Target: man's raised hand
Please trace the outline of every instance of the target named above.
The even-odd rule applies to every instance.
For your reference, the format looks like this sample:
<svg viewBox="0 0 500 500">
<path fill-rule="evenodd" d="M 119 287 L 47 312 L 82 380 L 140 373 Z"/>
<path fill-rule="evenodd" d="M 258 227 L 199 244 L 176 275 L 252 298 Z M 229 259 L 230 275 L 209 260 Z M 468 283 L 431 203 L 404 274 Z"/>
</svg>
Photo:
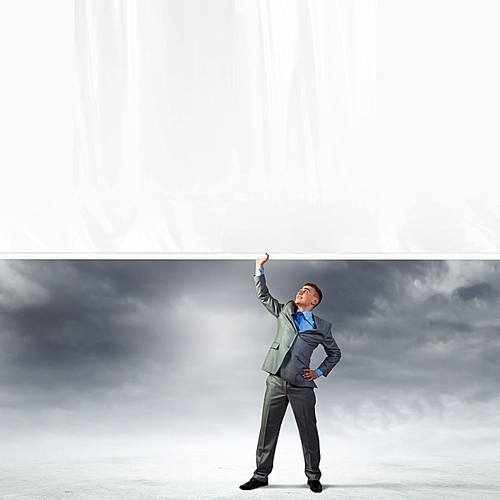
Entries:
<svg viewBox="0 0 500 500">
<path fill-rule="evenodd" d="M 269 255 L 266 251 L 264 258 L 256 259 L 256 264 L 258 269 L 262 269 L 264 268 L 264 264 L 269 260 Z"/>
</svg>

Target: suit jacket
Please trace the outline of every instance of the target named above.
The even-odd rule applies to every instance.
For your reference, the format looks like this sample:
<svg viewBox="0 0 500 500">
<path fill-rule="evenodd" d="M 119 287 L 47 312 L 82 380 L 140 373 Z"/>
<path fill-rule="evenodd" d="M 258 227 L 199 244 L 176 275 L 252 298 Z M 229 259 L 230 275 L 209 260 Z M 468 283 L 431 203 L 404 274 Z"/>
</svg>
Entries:
<svg viewBox="0 0 500 500">
<path fill-rule="evenodd" d="M 341 352 L 332 335 L 332 324 L 313 314 L 316 329 L 307 330 L 299 333 L 292 316 L 297 311 L 297 307 L 294 301 L 290 301 L 285 304 L 281 303 L 270 294 L 266 284 L 265 275 L 260 276 L 254 276 L 257 296 L 267 310 L 277 318 L 278 322 L 277 333 L 261 368 L 268 373 L 275 374 L 279 371 L 279 376 L 290 383 L 297 386 L 317 387 L 314 381 L 309 381 L 302 377 L 302 370 L 310 367 L 310 362 L 313 351 L 321 344 L 325 351 L 326 357 L 318 368 L 322 371 L 324 376 L 328 375 L 341 358 Z"/>
</svg>

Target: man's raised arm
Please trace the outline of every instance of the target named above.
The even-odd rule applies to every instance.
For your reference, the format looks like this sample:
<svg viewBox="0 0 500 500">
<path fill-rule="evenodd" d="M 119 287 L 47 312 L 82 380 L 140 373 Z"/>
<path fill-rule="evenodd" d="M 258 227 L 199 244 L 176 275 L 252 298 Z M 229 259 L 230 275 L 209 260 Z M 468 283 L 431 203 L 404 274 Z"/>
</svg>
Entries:
<svg viewBox="0 0 500 500">
<path fill-rule="evenodd" d="M 265 257 L 256 260 L 256 267 L 254 279 L 258 298 L 270 313 L 277 317 L 284 306 L 278 300 L 272 297 L 267 287 L 264 272 L 264 265 L 269 260 L 269 256 L 266 252 Z"/>
</svg>

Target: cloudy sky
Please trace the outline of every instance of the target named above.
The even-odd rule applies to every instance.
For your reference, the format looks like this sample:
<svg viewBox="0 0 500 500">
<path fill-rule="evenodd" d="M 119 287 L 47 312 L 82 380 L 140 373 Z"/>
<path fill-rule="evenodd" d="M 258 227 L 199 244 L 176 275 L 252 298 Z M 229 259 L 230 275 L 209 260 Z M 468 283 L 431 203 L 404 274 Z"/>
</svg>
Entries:
<svg viewBox="0 0 500 500">
<path fill-rule="evenodd" d="M 127 435 L 152 439 L 156 436 L 213 436 L 242 433 L 256 439 L 266 374 L 259 369 L 275 333 L 275 319 L 258 303 L 253 286 L 253 261 L 223 260 L 0 260 L 0 436 L 8 452 L 29 453 L 37 444 L 72 439 L 95 443 Z M 499 443 L 499 433 L 500 276 L 497 261 L 355 260 L 340 261 L 270 260 L 265 269 L 271 293 L 282 301 L 289 300 L 306 280 L 316 282 L 326 295 L 316 314 L 334 323 L 334 335 L 342 351 L 342 360 L 328 377 L 318 381 L 318 418 L 322 439 L 331 439 L 342 449 L 406 454 L 433 453 L 455 456 L 466 453 L 494 457 Z M 323 353 L 320 347 L 313 357 L 313 368 L 321 362 Z"/>
</svg>

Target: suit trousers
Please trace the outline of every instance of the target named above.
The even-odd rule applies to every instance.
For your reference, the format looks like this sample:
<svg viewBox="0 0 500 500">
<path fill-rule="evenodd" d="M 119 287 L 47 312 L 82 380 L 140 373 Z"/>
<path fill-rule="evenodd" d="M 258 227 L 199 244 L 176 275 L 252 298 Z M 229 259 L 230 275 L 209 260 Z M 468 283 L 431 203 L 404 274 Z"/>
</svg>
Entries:
<svg viewBox="0 0 500 500">
<path fill-rule="evenodd" d="M 254 473 L 255 478 L 262 481 L 266 479 L 273 469 L 274 456 L 280 429 L 289 401 L 293 412 L 298 429 L 302 445 L 305 464 L 305 474 L 309 480 L 319 480 L 321 476 L 319 466 L 320 458 L 319 439 L 316 422 L 315 407 L 316 399 L 313 387 L 301 387 L 290 384 L 278 376 L 270 374 L 267 379 L 263 405 L 261 425 L 257 446 L 256 459 L 257 468 Z"/>
</svg>

